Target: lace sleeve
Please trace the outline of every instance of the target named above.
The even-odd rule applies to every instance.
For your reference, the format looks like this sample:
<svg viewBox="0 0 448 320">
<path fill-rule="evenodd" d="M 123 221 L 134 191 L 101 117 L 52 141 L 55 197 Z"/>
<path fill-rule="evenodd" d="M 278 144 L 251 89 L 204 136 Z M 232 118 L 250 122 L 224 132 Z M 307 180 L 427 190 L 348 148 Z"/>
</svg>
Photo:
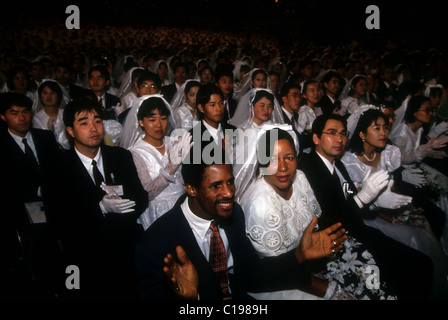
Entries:
<svg viewBox="0 0 448 320">
<path fill-rule="evenodd" d="M 401 155 L 401 163 L 404 164 L 412 164 L 416 162 L 421 162 L 422 159 L 419 154 L 420 149 L 422 149 L 423 145 L 415 149 L 407 147 L 407 142 L 408 142 L 406 138 L 402 136 L 397 136 L 394 141 L 394 145 L 398 147 L 400 149 Z"/>
<path fill-rule="evenodd" d="M 139 177 L 143 187 L 148 193 L 148 200 L 151 201 L 155 199 L 169 184 L 170 182 L 166 176 L 168 174 L 161 174 L 160 171 L 156 172 L 149 170 L 153 166 L 148 166 L 148 165 L 139 153 L 132 150 L 131 151 L 133 158 L 137 171 Z M 163 171 L 163 168 L 159 169 Z M 157 176 L 154 178 L 152 177 Z"/>
</svg>

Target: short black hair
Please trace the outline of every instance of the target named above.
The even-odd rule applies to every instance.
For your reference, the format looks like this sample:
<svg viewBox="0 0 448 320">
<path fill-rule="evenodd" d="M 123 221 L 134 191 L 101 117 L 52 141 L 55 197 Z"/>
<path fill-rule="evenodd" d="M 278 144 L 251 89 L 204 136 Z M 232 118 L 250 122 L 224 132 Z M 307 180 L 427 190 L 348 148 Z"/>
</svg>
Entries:
<svg viewBox="0 0 448 320">
<path fill-rule="evenodd" d="M 160 91 L 161 87 L 161 80 L 159 76 L 151 71 L 145 70 L 140 75 L 137 82 L 138 87 L 140 87 L 144 81 L 150 81 L 154 82 L 154 84 Z"/>
<path fill-rule="evenodd" d="M 58 97 L 57 102 L 58 108 L 59 106 L 60 108 L 63 97 L 63 93 L 58 83 L 52 80 L 46 80 L 39 85 L 38 90 L 38 99 L 42 102 L 41 96 L 42 90 L 43 92 L 44 87 L 48 87 L 51 90 L 57 93 Z"/>
<path fill-rule="evenodd" d="M 1 94 L 0 95 L 0 114 L 5 115 L 6 111 L 13 107 L 13 106 L 24 107 L 29 110 L 31 111 L 33 103 L 33 101 L 25 95 L 20 93 L 14 92 L 6 92 Z"/>
<path fill-rule="evenodd" d="M 190 185 L 196 188 L 200 187 L 204 178 L 204 175 L 206 168 L 212 165 L 219 165 L 223 164 L 232 166 L 225 152 L 220 153 L 218 158 L 213 157 L 211 162 L 204 161 L 202 154 L 199 161 L 196 161 L 193 155 L 194 150 L 192 147 L 182 163 L 181 168 L 181 173 L 183 181 L 185 185 Z"/>
<path fill-rule="evenodd" d="M 362 155 L 364 153 L 364 149 L 362 140 L 359 136 L 360 132 L 367 133 L 367 128 L 374 122 L 376 123 L 378 118 L 383 118 L 386 124 L 388 124 L 388 118 L 384 113 L 377 109 L 370 109 L 363 112 L 360 117 L 358 121 L 357 125 L 352 134 L 351 132 L 351 137 L 349 143 L 347 147 L 348 150 L 358 155 Z M 381 150 L 376 150 L 379 151 Z"/>
<path fill-rule="evenodd" d="M 338 114 L 334 114 L 330 113 L 328 114 L 324 114 L 320 115 L 313 121 L 311 131 L 311 135 L 315 134 L 320 138 L 327 122 L 329 120 L 333 120 L 340 121 L 343 125 L 345 130 L 347 130 L 347 123 L 346 119 L 342 116 Z"/>
<path fill-rule="evenodd" d="M 93 71 L 99 71 L 101 75 L 105 78 L 106 81 L 110 81 L 110 74 L 106 66 L 104 65 L 99 64 L 92 66 L 89 70 L 88 75 L 90 79 L 90 77 Z"/>
<path fill-rule="evenodd" d="M 293 137 L 286 131 L 279 128 L 274 128 L 269 130 L 262 134 L 258 142 L 258 151 L 264 153 L 264 154 L 259 155 L 271 159 L 273 154 L 273 150 L 275 142 L 281 140 L 286 140 L 290 143 L 295 151 L 295 143 Z M 265 168 L 269 166 L 270 162 L 264 163 L 260 162 L 260 158 L 259 156 L 257 164 L 257 176 L 258 176 L 260 168 Z"/>
<path fill-rule="evenodd" d="M 150 117 L 154 115 L 154 111 L 157 110 L 159 111 L 161 115 L 168 116 L 172 115 L 170 111 L 161 98 L 157 97 L 149 97 L 142 102 L 137 113 L 137 118 L 138 120 L 142 120 L 146 117 Z"/>
<path fill-rule="evenodd" d="M 409 99 L 408 103 L 407 101 L 406 111 L 405 111 L 403 119 L 404 119 L 405 123 L 412 123 L 416 121 L 414 114 L 416 112 L 420 109 L 421 105 L 425 102 L 429 102 L 430 100 L 429 98 L 421 95 L 419 96 L 415 96 Z"/>
<path fill-rule="evenodd" d="M 99 102 L 95 96 L 89 95 L 84 95 L 72 100 L 65 106 L 63 114 L 63 122 L 66 127 L 72 127 L 75 119 L 75 115 L 81 112 L 87 111 L 88 112 L 95 111 L 102 118 L 104 118 L 104 113 L 103 106 Z"/>
<path fill-rule="evenodd" d="M 292 81 L 288 81 L 281 87 L 280 94 L 281 97 L 284 97 L 288 95 L 291 89 L 295 88 L 299 90 L 300 93 L 301 91 L 301 85 L 296 82 Z"/>
<path fill-rule="evenodd" d="M 197 93 L 196 100 L 196 106 L 200 105 L 204 106 L 210 101 L 211 95 L 216 94 L 220 95 L 224 100 L 224 97 L 222 91 L 215 85 L 210 83 L 200 87 Z"/>
</svg>

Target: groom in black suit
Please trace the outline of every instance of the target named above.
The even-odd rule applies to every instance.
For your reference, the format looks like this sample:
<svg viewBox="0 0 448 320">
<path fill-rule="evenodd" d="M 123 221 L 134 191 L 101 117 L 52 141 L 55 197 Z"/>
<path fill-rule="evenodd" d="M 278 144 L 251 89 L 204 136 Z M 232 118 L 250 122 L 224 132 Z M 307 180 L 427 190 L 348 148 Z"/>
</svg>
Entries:
<svg viewBox="0 0 448 320">
<path fill-rule="evenodd" d="M 0 109 L 0 117 L 6 126 L 0 134 L 0 166 L 2 170 L 2 179 L 0 195 L 2 206 L 1 230 L 0 234 L 7 239 L 0 241 L 6 247 L 3 251 L 4 264 L 12 268 L 17 268 L 17 259 L 24 259 L 31 268 L 31 272 L 36 279 L 39 287 L 45 287 L 50 289 L 43 291 L 37 291 L 41 297 L 56 293 L 56 273 L 55 268 L 61 253 L 50 227 L 52 194 L 50 190 L 50 182 L 58 164 L 62 153 L 51 131 L 31 128 L 31 117 L 32 101 L 24 95 L 14 92 L 1 94 Z M 43 213 L 43 219 L 31 219 L 35 216 L 29 211 L 31 206 L 40 209 L 36 211 Z M 32 292 L 30 288 L 20 291 L 18 286 L 13 286 L 8 294 L 14 295 L 15 290 L 23 297 L 24 291 Z M 11 281 L 11 274 L 6 280 Z"/>
<path fill-rule="evenodd" d="M 361 218 L 367 218 L 369 214 L 368 203 L 363 203 L 358 196 L 362 190 L 358 192 L 340 158 L 344 153 L 347 142 L 346 122 L 340 115 L 332 114 L 318 116 L 312 126 L 312 136 L 315 147 L 311 154 L 302 154 L 298 164 L 298 169 L 304 172 L 322 209 L 322 213 L 318 223 L 320 227 L 324 228 L 337 221 L 341 221 L 349 233 L 364 244 L 373 255 L 380 269 L 381 277 L 400 299 L 427 299 L 431 293 L 432 273 L 432 263 L 428 257 L 420 252 L 415 250 L 388 237 L 378 230 L 364 224 Z"/>
<path fill-rule="evenodd" d="M 133 263 L 134 245 L 142 230 L 136 220 L 148 205 L 147 193 L 141 185 L 130 151 L 117 147 L 110 147 L 102 144 L 104 132 L 102 107 L 95 98 L 85 97 L 85 99 L 72 100 L 64 109 L 64 121 L 68 134 L 73 138 L 74 146 L 64 154 L 59 180 L 60 215 L 58 218 L 60 235 L 67 257 L 67 263 L 76 265 L 80 268 L 81 281 L 80 288 L 77 293 L 83 298 L 133 298 L 134 263 Z M 101 187 L 101 181 L 116 192 L 112 197 L 110 191 L 106 192 Z"/>
</svg>

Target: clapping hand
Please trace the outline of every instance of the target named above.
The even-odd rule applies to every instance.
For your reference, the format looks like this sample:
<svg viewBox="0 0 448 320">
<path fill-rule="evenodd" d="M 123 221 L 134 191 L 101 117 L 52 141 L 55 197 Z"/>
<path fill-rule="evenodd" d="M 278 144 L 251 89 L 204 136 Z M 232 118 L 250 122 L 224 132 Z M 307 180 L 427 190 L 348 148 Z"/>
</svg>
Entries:
<svg viewBox="0 0 448 320">
<path fill-rule="evenodd" d="M 367 204 L 374 200 L 378 195 L 381 190 L 387 185 L 389 176 L 388 172 L 385 170 L 379 170 L 370 175 L 371 171 L 370 169 L 364 178 L 362 183 L 362 187 L 360 191 L 356 196 L 365 204 Z"/>
<path fill-rule="evenodd" d="M 319 232 L 312 232 L 317 223 L 317 217 L 314 216 L 310 224 L 304 232 L 300 244 L 296 249 L 296 256 L 299 262 L 299 263 L 308 260 L 322 258 L 339 251 L 343 248 L 343 243 L 347 238 L 344 228 L 341 228 L 342 224 L 341 223 L 337 223 Z"/>
<path fill-rule="evenodd" d="M 172 255 L 168 253 L 164 260 L 165 265 L 163 270 L 168 279 L 168 280 L 176 295 L 184 299 L 197 299 L 198 291 L 198 275 L 195 267 L 181 246 L 176 246 L 176 253 L 179 262 L 176 262 Z"/>
</svg>

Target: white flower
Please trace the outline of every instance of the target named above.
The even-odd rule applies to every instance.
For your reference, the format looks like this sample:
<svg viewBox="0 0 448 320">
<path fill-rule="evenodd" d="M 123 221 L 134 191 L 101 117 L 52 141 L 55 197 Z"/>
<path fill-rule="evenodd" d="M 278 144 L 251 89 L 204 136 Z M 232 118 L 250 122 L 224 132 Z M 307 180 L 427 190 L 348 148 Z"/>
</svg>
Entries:
<svg viewBox="0 0 448 320">
<path fill-rule="evenodd" d="M 356 265 L 362 265 L 362 262 L 356 259 L 358 255 L 357 252 L 352 253 L 350 252 L 345 252 L 342 257 L 345 261 L 347 261 L 346 267 L 347 267 L 353 272 L 355 272 Z"/>
</svg>

